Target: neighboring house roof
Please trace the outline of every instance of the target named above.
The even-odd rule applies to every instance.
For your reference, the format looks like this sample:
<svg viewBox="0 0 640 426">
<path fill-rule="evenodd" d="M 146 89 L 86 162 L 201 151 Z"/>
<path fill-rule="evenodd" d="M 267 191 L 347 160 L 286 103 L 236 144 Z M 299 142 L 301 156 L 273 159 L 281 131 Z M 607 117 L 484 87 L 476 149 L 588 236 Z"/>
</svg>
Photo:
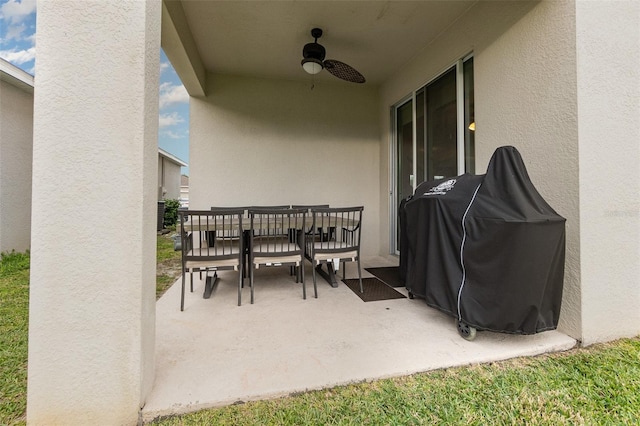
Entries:
<svg viewBox="0 0 640 426">
<path fill-rule="evenodd" d="M 33 93 L 34 85 L 34 77 L 30 74 L 15 66 L 9 62 L 1 58 L 0 59 L 0 80 L 4 81 L 29 93 Z"/>
<path fill-rule="evenodd" d="M 184 167 L 188 167 L 188 164 L 177 157 L 158 147 L 158 151 L 159 155 L 180 166 Z"/>
</svg>

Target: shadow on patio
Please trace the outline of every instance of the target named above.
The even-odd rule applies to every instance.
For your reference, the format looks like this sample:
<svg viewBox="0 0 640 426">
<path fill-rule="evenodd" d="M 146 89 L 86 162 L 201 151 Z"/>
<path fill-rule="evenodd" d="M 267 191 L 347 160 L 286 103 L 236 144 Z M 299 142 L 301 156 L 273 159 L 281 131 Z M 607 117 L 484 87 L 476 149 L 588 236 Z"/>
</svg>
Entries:
<svg viewBox="0 0 640 426">
<path fill-rule="evenodd" d="M 576 344 L 575 340 L 555 330 L 529 336 L 479 332 L 474 342 L 467 342 L 459 336 L 452 318 L 426 305 L 423 300 L 406 298 L 365 303 L 342 282 L 335 289 L 318 276 L 318 299 L 314 298 L 310 263 L 306 262 L 307 301 L 302 299 L 302 289 L 288 273 L 288 268 L 262 268 L 256 271 L 255 304 L 250 304 L 248 281 L 243 291 L 243 306 L 237 306 L 236 272 L 220 272 L 220 281 L 209 300 L 202 299 L 204 284 L 194 276 L 194 293 L 187 292 L 184 312 L 179 312 L 180 280 L 156 304 L 156 377 L 153 389 L 142 412 L 145 421 L 164 415 L 182 413 L 244 401 L 276 397 L 302 391 L 468 364 L 493 361 L 570 349 Z M 363 277 L 371 276 L 364 268 L 372 266 L 393 266 L 393 258 L 363 258 Z M 355 264 L 347 264 L 347 278 L 358 276 Z"/>
</svg>

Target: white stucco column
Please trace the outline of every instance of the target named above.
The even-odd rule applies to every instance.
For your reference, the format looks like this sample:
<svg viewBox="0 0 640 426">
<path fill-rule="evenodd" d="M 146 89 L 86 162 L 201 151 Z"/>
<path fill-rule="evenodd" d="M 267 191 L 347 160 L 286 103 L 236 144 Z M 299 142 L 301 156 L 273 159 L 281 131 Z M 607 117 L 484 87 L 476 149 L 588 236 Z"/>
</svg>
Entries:
<svg viewBox="0 0 640 426">
<path fill-rule="evenodd" d="M 625 336 L 634 336 L 640 333 L 640 1 L 577 1 L 576 6 L 576 36 L 579 146 L 579 178 L 580 242 L 582 305 L 582 340 L 585 345 Z"/>
<path fill-rule="evenodd" d="M 38 0 L 36 84 L 34 106 L 34 133 L 32 222 L 27 423 L 32 424 L 134 424 L 153 380 L 155 317 L 155 250 L 158 95 L 161 4 L 159 0 L 119 2 Z"/>
</svg>

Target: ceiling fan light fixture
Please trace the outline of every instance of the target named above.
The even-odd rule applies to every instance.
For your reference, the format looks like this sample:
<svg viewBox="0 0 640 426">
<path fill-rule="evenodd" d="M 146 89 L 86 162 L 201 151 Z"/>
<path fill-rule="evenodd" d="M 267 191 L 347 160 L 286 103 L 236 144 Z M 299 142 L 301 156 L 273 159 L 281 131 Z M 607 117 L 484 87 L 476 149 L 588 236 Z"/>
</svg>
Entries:
<svg viewBox="0 0 640 426">
<path fill-rule="evenodd" d="M 304 70 L 308 73 L 314 75 L 319 73 L 324 67 L 322 61 L 319 60 L 315 58 L 309 57 L 304 59 L 303 59 L 301 63 Z"/>
<path fill-rule="evenodd" d="M 311 35 L 314 39 L 314 42 L 305 44 L 303 50 L 303 59 L 301 63 L 304 70 L 308 73 L 314 75 L 319 73 L 324 69 L 336 77 L 349 82 L 358 83 L 365 83 L 366 80 L 362 74 L 346 63 L 332 59 L 325 60 L 326 51 L 324 47 L 316 41 L 323 35 L 322 29 L 317 28 L 311 29 Z"/>
</svg>

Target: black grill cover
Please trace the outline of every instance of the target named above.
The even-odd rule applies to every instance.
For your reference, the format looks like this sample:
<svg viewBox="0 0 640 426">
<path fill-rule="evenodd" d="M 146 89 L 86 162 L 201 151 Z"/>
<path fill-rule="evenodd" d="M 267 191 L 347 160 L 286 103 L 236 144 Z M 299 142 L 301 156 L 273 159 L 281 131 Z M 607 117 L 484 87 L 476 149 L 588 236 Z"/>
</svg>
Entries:
<svg viewBox="0 0 640 426">
<path fill-rule="evenodd" d="M 497 149 L 490 160 L 486 175 L 465 175 L 422 183 L 412 196 L 402 202 L 399 209 L 401 258 L 400 268 L 408 290 L 416 296 L 424 298 L 428 305 L 441 310 L 478 329 L 521 334 L 530 334 L 557 328 L 563 289 L 565 247 L 565 219 L 557 214 L 543 199 L 531 182 L 522 159 L 516 148 L 508 146 Z"/>
</svg>

